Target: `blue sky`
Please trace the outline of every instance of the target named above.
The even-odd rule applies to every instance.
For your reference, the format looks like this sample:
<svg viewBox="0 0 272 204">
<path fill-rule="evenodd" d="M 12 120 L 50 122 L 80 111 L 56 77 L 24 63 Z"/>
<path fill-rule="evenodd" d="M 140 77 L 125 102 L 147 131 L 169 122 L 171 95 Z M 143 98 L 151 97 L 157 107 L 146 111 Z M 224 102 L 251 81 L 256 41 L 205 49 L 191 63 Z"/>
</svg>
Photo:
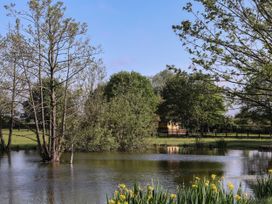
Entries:
<svg viewBox="0 0 272 204">
<path fill-rule="evenodd" d="M 189 57 L 182 46 L 178 38 L 173 31 L 171 26 L 178 23 L 182 20 L 186 18 L 186 13 L 182 11 L 183 1 L 179 0 L 76 0 L 64 0 L 67 10 L 67 16 L 72 17 L 79 21 L 88 23 L 89 29 L 89 36 L 95 45 L 101 45 L 103 50 L 102 57 L 107 70 L 107 75 L 123 70 L 133 70 L 148 76 L 153 75 L 164 69 L 167 64 L 173 64 L 185 70 L 190 63 Z M 25 9 L 27 0 L 0 0 L 1 7 L 0 10 L 0 33 L 2 34 L 7 30 L 9 18 L 6 15 L 3 5 L 13 2 L 15 2 L 18 9 Z"/>
</svg>

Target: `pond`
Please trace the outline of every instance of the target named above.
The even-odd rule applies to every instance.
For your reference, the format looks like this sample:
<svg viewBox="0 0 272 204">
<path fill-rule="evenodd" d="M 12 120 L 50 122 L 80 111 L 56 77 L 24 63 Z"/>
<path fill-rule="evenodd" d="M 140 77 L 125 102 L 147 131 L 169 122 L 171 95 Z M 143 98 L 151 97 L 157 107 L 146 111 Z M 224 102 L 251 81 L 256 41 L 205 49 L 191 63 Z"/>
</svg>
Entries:
<svg viewBox="0 0 272 204">
<path fill-rule="evenodd" d="M 132 184 L 136 182 L 143 184 L 151 183 L 152 179 L 160 182 L 163 186 L 171 191 L 176 189 L 177 185 L 182 184 L 189 185 L 193 176 L 209 176 L 213 173 L 223 176 L 236 184 L 242 183 L 243 188 L 250 193 L 250 185 L 255 178 L 255 176 L 267 171 L 268 167 L 272 167 L 272 154 L 269 152 L 262 152 L 255 150 L 231 150 L 219 151 L 215 149 L 211 150 L 197 150 L 186 151 L 181 154 L 153 153 L 90 153 L 79 153 L 75 155 L 75 161 L 72 166 L 65 162 L 69 160 L 68 155 L 64 155 L 64 163 L 58 165 L 46 164 L 40 163 L 39 156 L 35 151 L 25 151 L 13 152 L 9 155 L 4 155 L 0 156 L 0 204 L 11 203 L 11 204 L 32 203 L 49 203 L 53 204 L 58 203 L 80 203 L 101 204 L 105 203 L 106 198 L 106 194 L 110 195 L 119 183 Z"/>
</svg>

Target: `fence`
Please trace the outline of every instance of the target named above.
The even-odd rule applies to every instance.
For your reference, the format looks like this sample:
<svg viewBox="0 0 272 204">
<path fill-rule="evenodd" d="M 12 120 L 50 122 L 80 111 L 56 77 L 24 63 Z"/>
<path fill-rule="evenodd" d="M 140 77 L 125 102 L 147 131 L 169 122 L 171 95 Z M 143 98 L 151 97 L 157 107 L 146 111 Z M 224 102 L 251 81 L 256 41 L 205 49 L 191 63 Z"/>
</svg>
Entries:
<svg viewBox="0 0 272 204">
<path fill-rule="evenodd" d="M 250 127 L 244 128 L 246 127 L 239 127 L 241 128 L 234 127 L 236 128 L 222 129 L 224 128 L 218 129 L 213 129 L 212 131 L 206 132 L 194 132 L 183 129 L 177 130 L 173 130 L 167 129 L 169 130 L 163 130 L 163 132 L 160 128 L 156 134 L 159 137 L 174 137 L 193 138 L 197 137 L 208 138 L 230 138 L 251 139 L 267 139 L 272 138 L 272 128 L 270 127 L 257 128 L 255 127 Z"/>
</svg>

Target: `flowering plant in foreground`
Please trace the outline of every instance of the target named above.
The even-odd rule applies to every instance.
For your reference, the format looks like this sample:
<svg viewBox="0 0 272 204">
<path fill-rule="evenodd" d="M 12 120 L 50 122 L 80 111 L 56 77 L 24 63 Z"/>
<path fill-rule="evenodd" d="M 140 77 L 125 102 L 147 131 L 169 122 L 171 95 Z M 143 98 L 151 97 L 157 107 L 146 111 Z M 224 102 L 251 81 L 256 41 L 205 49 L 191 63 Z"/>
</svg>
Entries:
<svg viewBox="0 0 272 204">
<path fill-rule="evenodd" d="M 227 183 L 227 188 L 224 188 L 224 184 L 223 179 L 218 177 L 214 173 L 210 179 L 204 178 L 195 177 L 191 186 L 187 187 L 183 186 L 178 188 L 176 193 L 171 193 L 167 191 L 163 190 L 163 188 L 158 185 L 149 185 L 143 189 L 139 185 L 135 184 L 132 189 L 127 188 L 125 184 L 120 184 L 118 188 L 115 192 L 112 198 L 107 200 L 107 204 L 247 204 L 251 203 L 251 199 L 247 195 L 243 193 L 240 187 L 234 193 L 234 186 L 231 182 Z"/>
<path fill-rule="evenodd" d="M 268 175 L 260 176 L 255 184 L 253 184 L 253 191 L 255 195 L 256 198 L 260 199 L 269 198 L 267 197 L 272 197 L 272 169 L 269 169 L 268 171 Z"/>
</svg>

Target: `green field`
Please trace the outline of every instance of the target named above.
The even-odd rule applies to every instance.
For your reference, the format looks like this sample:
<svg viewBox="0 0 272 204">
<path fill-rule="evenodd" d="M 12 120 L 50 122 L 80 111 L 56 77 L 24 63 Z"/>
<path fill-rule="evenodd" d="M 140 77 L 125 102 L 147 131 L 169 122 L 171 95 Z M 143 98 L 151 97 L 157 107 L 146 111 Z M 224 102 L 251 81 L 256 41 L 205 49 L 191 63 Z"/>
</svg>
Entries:
<svg viewBox="0 0 272 204">
<path fill-rule="evenodd" d="M 147 140 L 149 144 L 154 145 L 174 145 L 178 146 L 183 145 L 194 146 L 197 144 L 196 143 L 200 143 L 207 147 L 214 146 L 216 147 L 220 139 L 214 138 L 205 138 L 201 139 L 197 142 L 195 138 L 167 138 L 163 137 L 165 138 L 150 138 Z M 241 139 L 229 138 L 225 138 L 224 141 L 226 144 L 228 148 L 258 148 L 261 146 L 272 146 L 272 139 Z"/>
<path fill-rule="evenodd" d="M 11 148 L 14 149 L 32 149 L 36 147 L 36 139 L 35 135 L 32 131 L 28 130 L 18 130 L 14 129 L 13 134 L 12 140 L 12 144 Z M 8 136 L 8 130 L 3 130 L 3 131 L 5 142 L 7 142 Z"/>
<path fill-rule="evenodd" d="M 230 133 L 209 133 L 205 136 L 216 137 L 242 137 L 247 138 L 256 137 L 269 138 L 272 136 L 269 134 L 262 134 L 254 133 L 256 134 L 250 133 L 238 133 L 232 132 Z"/>
<path fill-rule="evenodd" d="M 15 128 L 12 140 L 12 148 L 15 149 L 24 149 L 35 148 L 36 146 L 36 139 L 35 135 L 32 131 L 28 130 L 16 130 Z M 261 146 L 272 146 L 272 139 L 269 138 L 265 139 L 253 139 L 247 138 L 249 139 L 231 138 L 225 138 L 224 141 L 226 144 L 228 148 L 253 148 L 255 149 L 260 147 Z M 175 138 L 159 137 L 155 137 L 153 138 L 149 138 L 147 139 L 147 143 L 151 145 L 169 145 L 178 146 L 182 145 L 195 146 L 197 142 L 195 138 Z M 203 138 L 198 141 L 198 143 L 204 144 L 202 145 L 208 147 L 214 146 L 215 148 L 220 140 L 219 138 Z M 5 141 L 7 142 L 8 129 L 3 131 Z"/>
</svg>

